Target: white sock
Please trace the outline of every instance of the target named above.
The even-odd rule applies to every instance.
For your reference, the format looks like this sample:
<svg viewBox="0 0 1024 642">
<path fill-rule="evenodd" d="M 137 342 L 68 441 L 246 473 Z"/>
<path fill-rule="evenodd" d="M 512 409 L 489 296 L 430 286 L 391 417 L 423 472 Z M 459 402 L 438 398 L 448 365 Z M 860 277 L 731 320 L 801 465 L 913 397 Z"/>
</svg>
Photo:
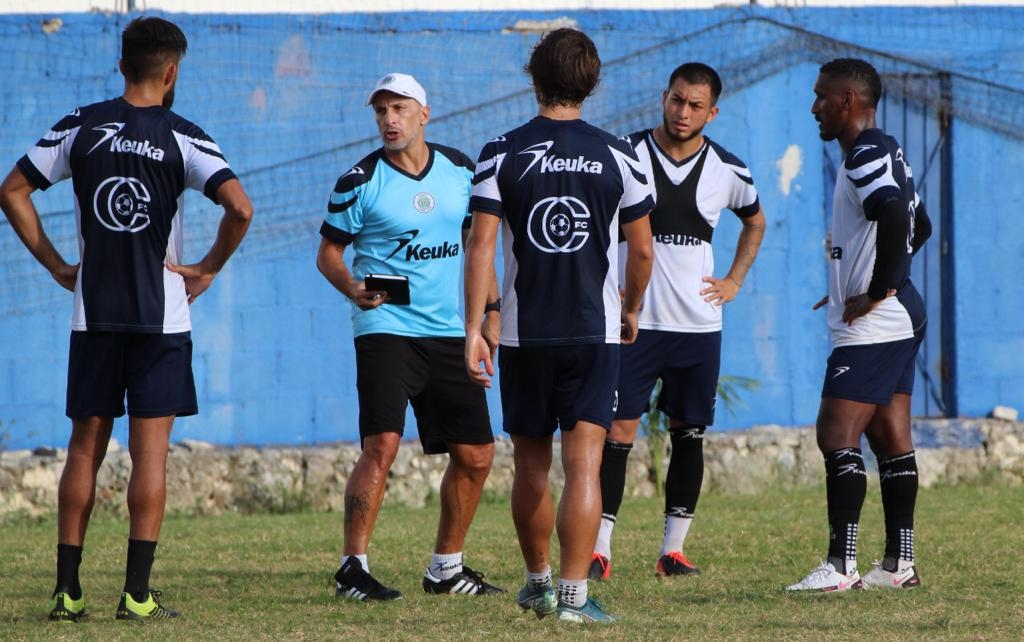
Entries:
<svg viewBox="0 0 1024 642">
<path fill-rule="evenodd" d="M 428 570 L 430 575 L 440 580 L 447 580 L 463 571 L 463 552 L 448 554 L 432 554 L 432 558 Z"/>
<path fill-rule="evenodd" d="M 365 572 L 369 573 L 368 556 L 364 553 L 365 554 L 349 555 L 343 555 L 341 558 L 341 564 L 343 567 L 348 558 L 353 557 L 357 559 L 361 564 L 362 568 Z"/>
<path fill-rule="evenodd" d="M 527 569 L 525 573 L 526 580 L 529 585 L 534 588 L 548 586 L 550 586 L 552 582 L 552 574 L 550 566 L 540 573 L 535 573 L 531 572 Z"/>
<path fill-rule="evenodd" d="M 598 535 L 595 545 L 594 552 L 602 555 L 609 560 L 611 560 L 611 536 L 615 525 L 615 521 L 602 517 Z"/>
<path fill-rule="evenodd" d="M 693 517 L 685 517 L 666 516 L 664 534 L 660 552 L 660 555 L 665 555 L 671 552 L 676 551 L 682 552 L 685 539 L 688 531 L 692 522 Z"/>
<path fill-rule="evenodd" d="M 557 592 L 557 597 L 559 602 L 567 604 L 575 608 L 581 608 L 586 604 L 588 595 L 588 583 L 586 579 L 580 580 L 567 580 L 561 577 L 558 581 Z"/>
</svg>

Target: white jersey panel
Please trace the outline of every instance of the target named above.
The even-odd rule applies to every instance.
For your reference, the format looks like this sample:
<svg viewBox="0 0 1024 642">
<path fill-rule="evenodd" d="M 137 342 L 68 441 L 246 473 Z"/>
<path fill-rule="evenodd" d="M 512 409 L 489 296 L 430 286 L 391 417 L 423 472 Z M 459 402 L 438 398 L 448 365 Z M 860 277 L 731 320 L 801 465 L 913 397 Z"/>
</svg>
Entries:
<svg viewBox="0 0 1024 642">
<path fill-rule="evenodd" d="M 903 162 L 902 152 L 897 149 L 895 157 L 881 140 L 883 134 L 875 128 L 861 134 L 848 157 L 838 167 L 834 196 L 830 243 L 828 323 L 831 331 L 834 347 L 890 342 L 913 338 L 914 323 L 909 312 L 897 297 L 886 297 L 873 311 L 849 324 L 842 320 L 846 299 L 866 293 L 872 278 L 876 256 L 876 223 L 866 217 L 864 203 L 884 192 L 900 193 L 902 189 L 893 165 L 896 161 Z M 911 175 L 900 166 L 900 173 Z"/>
<path fill-rule="evenodd" d="M 654 261 L 651 278 L 639 316 L 639 327 L 643 329 L 695 333 L 716 332 L 722 329 L 722 308 L 705 301 L 700 291 L 707 286 L 702 278 L 714 275 L 714 255 L 710 241 L 685 233 L 672 233 L 665 230 L 674 227 L 674 219 L 698 215 L 710 230 L 717 227 L 723 209 L 730 209 L 742 217 L 755 214 L 760 208 L 758 197 L 750 172 L 741 161 L 710 140 L 692 157 L 677 162 L 662 151 L 654 141 L 651 130 L 630 136 L 656 202 L 651 218 L 654 235 Z M 624 275 L 626 250 L 624 243 L 620 247 L 619 274 Z M 667 180 L 659 181 L 655 172 L 654 161 Z M 681 208 L 677 199 L 685 203 Z"/>
</svg>

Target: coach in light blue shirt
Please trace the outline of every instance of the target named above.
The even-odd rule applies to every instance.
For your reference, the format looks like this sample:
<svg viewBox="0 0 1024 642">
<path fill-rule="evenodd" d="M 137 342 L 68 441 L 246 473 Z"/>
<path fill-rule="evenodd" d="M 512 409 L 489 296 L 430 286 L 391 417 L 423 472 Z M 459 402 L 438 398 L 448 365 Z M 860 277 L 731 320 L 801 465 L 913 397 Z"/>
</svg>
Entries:
<svg viewBox="0 0 1024 642">
<path fill-rule="evenodd" d="M 410 75 L 390 72 L 379 80 L 366 101 L 373 109 L 383 145 L 339 177 L 329 201 L 316 264 L 327 280 L 352 302 L 362 452 L 347 482 L 345 493 L 344 548 L 336 578 L 336 595 L 359 601 L 392 600 L 402 596 L 398 590 L 384 586 L 369 573 L 367 550 L 391 468 L 403 433 L 407 403 L 412 402 L 425 454 L 449 453 L 450 461 L 441 485 L 441 513 L 434 553 L 421 585 L 430 594 L 453 593 L 475 595 L 502 592 L 462 562 L 464 540 L 493 460 L 494 441 L 483 390 L 471 382 L 463 364 L 465 340 L 462 320 L 458 312 L 463 230 L 468 227 L 473 163 L 460 151 L 425 141 L 424 132 L 431 113 L 423 87 Z M 484 333 L 497 345 L 497 315 L 485 314 L 493 318 Z M 397 288 L 368 287 L 371 275 Z M 343 259 L 348 247 L 354 251 L 351 271 Z M 490 301 L 497 303 L 496 288 Z"/>
</svg>

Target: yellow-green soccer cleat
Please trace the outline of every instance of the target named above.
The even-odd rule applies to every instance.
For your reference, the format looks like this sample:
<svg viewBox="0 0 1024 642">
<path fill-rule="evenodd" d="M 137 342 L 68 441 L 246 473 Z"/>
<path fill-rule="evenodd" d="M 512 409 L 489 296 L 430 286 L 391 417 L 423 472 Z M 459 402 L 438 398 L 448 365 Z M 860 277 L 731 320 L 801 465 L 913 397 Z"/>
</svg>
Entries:
<svg viewBox="0 0 1024 642">
<path fill-rule="evenodd" d="M 154 619 L 167 619 L 180 617 L 182 613 L 164 607 L 156 600 L 160 595 L 159 591 L 151 590 L 143 602 L 136 602 L 129 593 L 122 593 L 121 599 L 116 612 L 116 619 L 123 620 L 143 621 Z"/>
<path fill-rule="evenodd" d="M 51 621 L 68 622 L 77 622 L 84 618 L 87 614 L 85 607 L 84 593 L 78 600 L 73 599 L 65 592 L 56 593 L 51 599 L 50 604 L 50 612 L 48 618 Z"/>
</svg>

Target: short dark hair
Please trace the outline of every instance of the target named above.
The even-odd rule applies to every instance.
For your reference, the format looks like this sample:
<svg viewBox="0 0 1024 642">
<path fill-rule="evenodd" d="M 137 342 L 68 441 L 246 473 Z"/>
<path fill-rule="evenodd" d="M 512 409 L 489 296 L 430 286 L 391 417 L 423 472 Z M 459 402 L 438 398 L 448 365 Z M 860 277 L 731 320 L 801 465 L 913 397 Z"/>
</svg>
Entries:
<svg viewBox="0 0 1024 642">
<path fill-rule="evenodd" d="M 132 20 L 122 32 L 122 48 L 121 57 L 124 74 L 127 80 L 137 82 L 158 75 L 166 63 L 179 61 L 185 54 L 187 49 L 187 39 L 179 27 L 170 21 L 156 17 L 140 17 Z"/>
<path fill-rule="evenodd" d="M 871 107 L 876 107 L 882 95 L 882 85 L 880 77 L 876 69 L 869 63 L 861 59 L 851 58 L 838 58 L 824 64 L 820 68 L 820 73 L 834 78 L 846 78 L 863 84 L 868 91 L 868 97 Z"/>
<path fill-rule="evenodd" d="M 670 88 L 678 78 L 682 78 L 688 84 L 706 84 L 711 88 L 712 104 L 715 104 L 721 95 L 723 87 L 719 74 L 713 68 L 706 64 L 698 62 L 687 62 L 677 67 L 670 76 L 668 86 Z"/>
<path fill-rule="evenodd" d="M 596 46 L 586 34 L 575 29 L 561 28 L 547 33 L 536 45 L 524 70 L 531 77 L 538 103 L 547 107 L 560 106 L 579 106 L 593 92 L 600 80 L 601 63 Z"/>
</svg>

